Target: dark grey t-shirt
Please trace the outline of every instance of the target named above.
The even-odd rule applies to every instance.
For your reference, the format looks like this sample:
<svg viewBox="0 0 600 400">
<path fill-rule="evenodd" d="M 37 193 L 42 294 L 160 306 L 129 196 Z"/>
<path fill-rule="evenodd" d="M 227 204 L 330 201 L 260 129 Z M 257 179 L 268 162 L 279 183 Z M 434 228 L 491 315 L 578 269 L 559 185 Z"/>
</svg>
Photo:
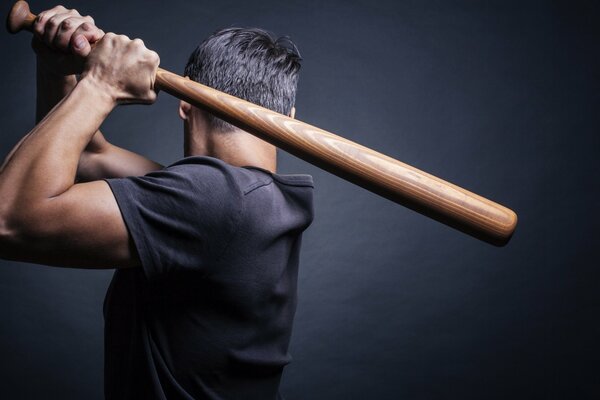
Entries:
<svg viewBox="0 0 600 400">
<path fill-rule="evenodd" d="M 310 175 L 278 175 L 253 167 L 237 168 L 214 158 L 194 156 L 185 158 L 161 170 L 139 177 L 106 180 L 111 187 L 141 260 L 142 268 L 116 270 L 105 300 L 105 395 L 107 399 L 277 399 L 282 368 L 290 361 L 288 348 L 296 302 L 297 273 L 301 234 L 311 223 L 313 216 L 312 196 L 313 184 Z"/>
</svg>

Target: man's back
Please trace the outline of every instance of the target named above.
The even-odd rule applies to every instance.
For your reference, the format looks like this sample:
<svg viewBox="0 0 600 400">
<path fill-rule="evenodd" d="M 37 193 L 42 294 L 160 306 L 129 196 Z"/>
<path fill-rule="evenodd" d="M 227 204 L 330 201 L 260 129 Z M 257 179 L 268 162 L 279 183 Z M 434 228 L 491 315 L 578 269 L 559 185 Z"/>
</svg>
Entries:
<svg viewBox="0 0 600 400">
<path fill-rule="evenodd" d="M 261 399 L 276 398 L 282 369 L 290 360 L 287 351 L 296 304 L 296 283 L 301 234 L 312 221 L 312 178 L 307 175 L 276 175 L 255 167 L 233 167 L 215 158 L 194 156 L 183 159 L 162 170 L 140 177 L 107 180 L 112 189 L 142 262 L 142 268 L 124 269 L 116 271 L 105 301 L 105 389 L 107 398 L 160 398 Z"/>
</svg>

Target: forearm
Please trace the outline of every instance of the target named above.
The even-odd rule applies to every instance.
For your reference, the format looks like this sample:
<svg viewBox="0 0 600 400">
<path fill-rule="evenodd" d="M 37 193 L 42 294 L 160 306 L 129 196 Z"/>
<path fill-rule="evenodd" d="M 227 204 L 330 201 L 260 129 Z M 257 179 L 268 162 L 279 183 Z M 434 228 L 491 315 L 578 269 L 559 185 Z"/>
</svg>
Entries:
<svg viewBox="0 0 600 400">
<path fill-rule="evenodd" d="M 52 109 L 60 101 L 74 88 L 77 83 L 76 76 L 72 75 L 63 76 L 50 72 L 38 58 L 36 65 L 36 124 L 40 122 Z M 11 159 L 13 155 L 27 138 L 29 134 L 20 140 L 6 157 L 0 168 L 0 173 Z"/>
<path fill-rule="evenodd" d="M 81 155 L 77 171 L 77 182 L 85 182 L 109 178 L 144 175 L 152 171 L 162 169 L 163 166 L 138 154 L 110 144 L 98 129 Z M 36 123 L 40 122 L 52 109 L 59 102 L 73 90 L 77 83 L 76 75 L 61 76 L 50 71 L 38 60 L 37 71 Z M 13 152 L 23 143 L 24 138 L 18 143 Z M 7 163 L 11 156 L 12 152 L 7 158 Z"/>
<path fill-rule="evenodd" d="M 46 64 L 43 60 L 38 57 L 36 59 L 36 124 L 40 122 L 59 102 L 73 90 L 77 83 L 77 78 L 75 74 L 67 75 L 62 75 L 53 71 Z M 102 150 L 104 145 L 108 143 L 98 131 L 87 146 L 86 150 L 98 152 Z M 86 160 L 87 151 L 82 154 L 81 160 Z M 13 153 L 18 148 L 23 140 L 13 149 Z M 10 154 L 5 164 L 12 155 Z M 83 169 L 88 170 L 89 168 Z"/>
<path fill-rule="evenodd" d="M 81 154 L 100 125 L 115 105 L 114 100 L 104 92 L 95 87 L 93 82 L 88 80 L 81 82 L 32 130 L 6 163 L 0 175 L 0 193 L 2 213 L 10 213 L 10 215 L 36 207 L 40 202 L 47 201 L 69 189 L 74 184 L 78 164 Z"/>
</svg>

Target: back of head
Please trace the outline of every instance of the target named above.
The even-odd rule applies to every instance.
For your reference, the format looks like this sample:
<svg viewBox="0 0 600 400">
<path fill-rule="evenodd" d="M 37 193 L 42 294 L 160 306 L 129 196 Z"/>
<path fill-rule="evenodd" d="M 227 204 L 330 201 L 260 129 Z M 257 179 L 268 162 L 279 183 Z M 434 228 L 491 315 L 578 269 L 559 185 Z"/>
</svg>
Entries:
<svg viewBox="0 0 600 400">
<path fill-rule="evenodd" d="M 185 75 L 195 81 L 283 114 L 289 115 L 294 105 L 301 59 L 297 47 L 288 37 L 276 38 L 269 32 L 256 28 L 228 28 L 216 32 L 199 45 L 191 55 L 185 69 Z M 209 113 L 209 122 L 213 130 L 223 132 L 235 130 L 233 126 Z"/>
</svg>

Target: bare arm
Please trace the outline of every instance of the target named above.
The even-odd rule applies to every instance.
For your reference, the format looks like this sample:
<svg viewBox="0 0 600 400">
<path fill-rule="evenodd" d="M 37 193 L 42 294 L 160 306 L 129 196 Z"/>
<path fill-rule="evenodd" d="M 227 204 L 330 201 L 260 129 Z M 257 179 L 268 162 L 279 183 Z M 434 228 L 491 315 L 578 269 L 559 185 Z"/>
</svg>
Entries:
<svg viewBox="0 0 600 400">
<path fill-rule="evenodd" d="M 77 176 L 78 182 L 86 182 L 108 178 L 119 178 L 129 176 L 141 176 L 153 171 L 159 170 L 164 168 L 162 165 L 134 152 L 128 150 L 114 145 L 107 141 L 98 129 L 90 143 L 82 154 L 78 165 Z"/>
<path fill-rule="evenodd" d="M 104 35 L 103 31 L 96 27 L 91 17 L 83 17 L 75 10 L 69 10 L 59 6 L 40 14 L 40 18 L 36 24 L 36 32 L 32 44 L 37 57 L 37 80 L 36 123 L 40 122 L 58 102 L 71 92 L 77 83 L 76 73 L 81 71 L 84 56 L 89 52 L 89 45 L 77 50 L 72 44 L 71 38 L 76 34 L 83 34 L 89 43 L 94 43 Z M 108 178 L 143 175 L 163 168 L 163 166 L 141 155 L 111 144 L 106 140 L 101 131 L 97 130 L 81 155 L 77 171 L 77 182 L 86 182 Z"/>
<path fill-rule="evenodd" d="M 0 173 L 0 254 L 2 258 L 60 266 L 97 267 L 129 267 L 139 265 L 139 258 L 132 243 L 115 199 L 107 183 L 103 181 L 75 184 L 77 167 L 81 155 L 102 122 L 119 101 L 152 103 L 157 95 L 152 89 L 152 80 L 158 64 L 158 56 L 144 47 L 141 41 L 131 41 L 124 37 L 107 34 L 90 56 L 88 68 L 79 84 L 27 135 Z"/>
</svg>

